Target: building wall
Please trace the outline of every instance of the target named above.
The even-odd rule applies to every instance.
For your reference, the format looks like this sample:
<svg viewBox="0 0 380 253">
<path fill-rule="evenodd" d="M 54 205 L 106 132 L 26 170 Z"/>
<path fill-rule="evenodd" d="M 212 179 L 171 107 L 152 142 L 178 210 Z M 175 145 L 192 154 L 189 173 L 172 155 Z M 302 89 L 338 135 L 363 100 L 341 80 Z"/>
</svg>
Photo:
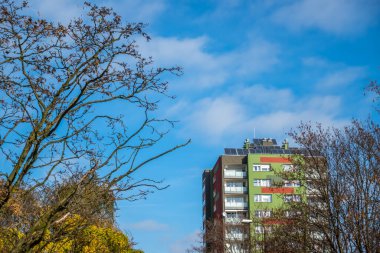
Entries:
<svg viewBox="0 0 380 253">
<path fill-rule="evenodd" d="M 213 217 L 217 219 L 221 219 L 222 218 L 223 208 L 223 187 L 222 189 L 223 183 L 223 174 L 222 159 L 223 158 L 219 157 L 213 169 Z"/>
<path fill-rule="evenodd" d="M 291 162 L 288 156 L 272 154 L 248 154 L 248 170 L 249 192 L 249 208 L 251 219 L 255 218 L 254 216 L 256 210 L 260 210 L 273 209 L 280 208 L 284 203 L 284 195 L 287 194 L 296 195 L 300 195 L 301 199 L 305 195 L 305 191 L 304 187 L 282 187 L 283 181 L 280 175 L 283 171 L 283 165 L 291 165 Z M 263 194 L 272 196 L 272 201 L 267 203 L 259 203 L 254 201 L 255 195 L 261 195 Z M 271 187 L 263 186 L 254 186 L 254 179 L 267 179 L 271 180 Z M 253 166 L 258 164 L 261 165 L 270 165 L 271 171 L 254 171 Z"/>
<path fill-rule="evenodd" d="M 228 229 L 238 226 L 234 219 L 239 215 L 244 214 L 244 219 L 257 220 L 255 216 L 255 211 L 260 210 L 271 210 L 282 207 L 284 203 L 284 195 L 296 195 L 305 200 L 306 194 L 305 188 L 301 186 L 283 187 L 284 182 L 280 175 L 283 171 L 283 165 L 291 165 L 290 156 L 285 154 L 292 154 L 294 148 L 288 149 L 287 143 L 281 147 L 276 145 L 276 141 L 264 142 L 260 145 L 260 139 L 256 139 L 254 145 L 246 144 L 246 149 L 225 149 L 226 155 L 219 156 L 213 168 L 210 172 L 210 186 L 208 191 L 208 195 L 204 193 L 204 198 L 211 202 L 211 216 L 209 220 L 217 220 L 223 222 L 223 232 L 227 239 L 227 243 L 232 242 L 228 235 Z M 233 171 L 236 165 L 241 165 L 246 166 L 246 177 L 241 174 L 235 176 Z M 266 195 L 271 196 L 271 202 L 255 202 L 255 195 Z M 254 180 L 265 179 L 271 182 L 271 186 L 254 186 Z M 270 166 L 270 171 L 254 171 L 253 165 L 263 165 Z M 248 202 L 248 211 L 245 202 L 243 207 L 233 204 L 241 201 L 234 201 L 242 197 Z M 265 219 L 263 223 L 271 225 L 280 223 L 282 221 L 270 219 Z M 251 228 L 249 232 L 250 235 L 258 224 L 251 223 Z M 240 183 L 244 181 L 243 188 L 246 187 L 248 191 L 235 190 L 242 187 Z M 225 203 L 227 197 L 230 201 L 227 209 Z M 226 168 L 228 168 L 228 177 L 225 173 Z M 208 209 L 209 204 L 206 204 L 206 214 Z M 228 192 L 224 191 L 227 186 Z M 282 154 L 276 153 L 283 151 Z M 268 153 L 263 152 L 268 151 Z"/>
<path fill-rule="evenodd" d="M 225 196 L 224 187 L 224 168 L 229 165 L 237 165 L 246 164 L 246 156 L 226 156 L 224 155 L 219 157 L 217 161 L 212 170 L 213 174 L 213 206 L 214 204 L 213 211 L 213 217 L 219 219 L 223 218 L 223 213 L 225 209 L 224 206 L 224 200 Z"/>
<path fill-rule="evenodd" d="M 203 222 L 205 226 L 205 222 L 212 219 L 213 211 L 213 202 L 212 189 L 213 185 L 212 178 L 212 171 L 210 170 L 205 170 L 203 173 L 202 178 L 203 188 L 202 186 L 203 204 Z"/>
</svg>

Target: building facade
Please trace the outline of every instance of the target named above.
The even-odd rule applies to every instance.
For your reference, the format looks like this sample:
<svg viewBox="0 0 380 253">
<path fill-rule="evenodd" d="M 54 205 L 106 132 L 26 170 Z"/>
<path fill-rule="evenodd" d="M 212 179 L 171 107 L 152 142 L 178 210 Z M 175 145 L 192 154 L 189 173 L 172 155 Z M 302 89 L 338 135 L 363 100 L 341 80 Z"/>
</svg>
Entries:
<svg viewBox="0 0 380 253">
<path fill-rule="evenodd" d="M 291 171 L 293 167 L 290 158 L 292 154 L 298 153 L 298 149 L 290 147 L 286 140 L 279 147 L 275 139 L 264 138 L 266 139 L 255 139 L 251 142 L 247 139 L 244 144 L 243 148 L 226 148 L 224 154 L 219 157 L 211 170 L 205 170 L 203 174 L 203 215 L 204 229 L 209 224 L 219 223 L 223 242 L 218 242 L 231 249 L 231 252 L 245 252 L 243 243 L 247 237 L 260 237 L 269 226 L 259 225 L 252 221 L 263 219 L 268 223 L 276 223 L 276 219 L 271 219 L 272 211 L 281 207 L 284 203 L 292 201 L 301 201 L 305 196 L 305 190 L 298 180 L 282 180 L 281 172 Z M 207 245 L 211 249 L 213 245 Z"/>
</svg>

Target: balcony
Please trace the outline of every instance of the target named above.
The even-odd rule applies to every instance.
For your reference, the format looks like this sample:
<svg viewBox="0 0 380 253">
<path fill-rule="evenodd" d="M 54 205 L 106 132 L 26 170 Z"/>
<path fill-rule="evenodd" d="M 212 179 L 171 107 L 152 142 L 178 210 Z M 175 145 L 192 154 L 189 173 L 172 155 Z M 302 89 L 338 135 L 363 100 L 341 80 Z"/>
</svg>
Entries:
<svg viewBox="0 0 380 253">
<path fill-rule="evenodd" d="M 242 187 L 244 186 L 238 187 L 240 186 L 231 187 L 225 186 L 224 191 L 225 189 L 225 193 L 240 194 L 248 193 L 247 192 L 247 187 Z"/>
<path fill-rule="evenodd" d="M 225 212 L 225 222 L 229 224 L 241 224 L 243 220 L 246 220 L 248 216 L 248 212 L 244 211 L 231 211 L 229 212 Z"/>
<path fill-rule="evenodd" d="M 240 218 L 236 217 L 230 217 L 232 218 L 227 217 L 225 220 L 226 223 L 232 225 L 239 225 L 243 224 L 245 220 L 248 220 L 244 217 Z"/>
<path fill-rule="evenodd" d="M 242 219 L 234 217 L 232 218 L 228 218 L 228 216 L 225 220 L 226 223 L 233 224 L 238 224 L 242 221 L 240 220 Z"/>
<path fill-rule="evenodd" d="M 225 236 L 227 240 L 242 240 L 247 237 L 247 236 L 242 233 L 226 233 L 226 235 Z"/>
<path fill-rule="evenodd" d="M 228 209 L 234 209 L 239 210 L 248 209 L 248 202 L 225 202 L 225 208 Z"/>
<path fill-rule="evenodd" d="M 224 177 L 227 178 L 247 178 L 247 173 L 244 171 L 239 170 L 225 169 L 224 172 Z"/>
</svg>

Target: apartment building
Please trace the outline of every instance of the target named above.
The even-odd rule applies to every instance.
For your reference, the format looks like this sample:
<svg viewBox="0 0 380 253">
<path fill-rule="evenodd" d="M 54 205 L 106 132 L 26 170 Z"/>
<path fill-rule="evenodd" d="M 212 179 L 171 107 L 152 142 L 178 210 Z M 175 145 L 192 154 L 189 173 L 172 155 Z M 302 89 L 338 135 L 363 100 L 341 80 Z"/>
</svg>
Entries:
<svg viewBox="0 0 380 253">
<path fill-rule="evenodd" d="M 263 218 L 269 223 L 275 223 L 276 221 L 270 219 L 273 210 L 282 206 L 284 202 L 297 201 L 301 201 L 305 196 L 305 190 L 297 180 L 284 180 L 279 176 L 282 171 L 289 171 L 294 169 L 290 159 L 291 154 L 299 153 L 298 149 L 289 147 L 288 141 L 284 141 L 281 146 L 277 145 L 277 140 L 269 138 L 248 140 L 244 142 L 243 148 L 226 148 L 224 154 L 219 156 L 214 166 L 211 170 L 205 170 L 203 174 L 203 219 L 204 225 L 213 222 L 219 222 L 221 225 L 224 243 L 235 250 L 231 250 L 231 252 L 245 252 L 239 242 L 250 236 L 258 236 L 265 232 L 264 227 L 256 225 L 251 221 Z"/>
</svg>

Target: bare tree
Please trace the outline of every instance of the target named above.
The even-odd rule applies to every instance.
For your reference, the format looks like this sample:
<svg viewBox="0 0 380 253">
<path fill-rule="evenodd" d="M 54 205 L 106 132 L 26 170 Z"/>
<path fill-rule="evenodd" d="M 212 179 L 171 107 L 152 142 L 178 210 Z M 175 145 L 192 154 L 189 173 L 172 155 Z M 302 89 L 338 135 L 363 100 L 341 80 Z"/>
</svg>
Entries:
<svg viewBox="0 0 380 253">
<path fill-rule="evenodd" d="M 250 232 L 251 228 L 250 223 L 245 223 L 240 220 L 236 220 L 235 222 L 227 224 L 222 220 L 216 219 L 212 221 L 207 221 L 203 230 L 200 236 L 200 241 L 198 245 L 194 245 L 186 252 L 193 252 L 212 253 L 216 252 L 231 253 L 247 253 L 251 252 L 251 248 L 253 237 L 250 237 Z"/>
<path fill-rule="evenodd" d="M 325 128 L 320 125 L 302 124 L 294 131 L 289 134 L 299 146 L 298 154 L 291 156 L 292 166 L 289 170 L 277 173 L 280 179 L 274 187 L 283 187 L 283 180 L 295 181 L 301 186 L 299 198 L 290 201 L 287 195 L 282 196 L 286 202 L 279 208 L 271 211 L 271 216 L 252 220 L 250 231 L 246 231 L 250 236 L 246 238 L 231 238 L 233 242 L 241 246 L 235 248 L 237 252 L 246 252 L 247 248 L 242 246 L 249 245 L 248 252 L 301 252 L 305 253 L 314 252 L 355 252 L 372 253 L 379 252 L 380 246 L 380 125 L 374 121 L 369 119 L 363 122 L 355 120 L 342 129 L 332 128 Z M 198 248 L 199 252 L 231 252 L 228 246 L 228 229 L 234 227 L 220 221 L 211 221 L 204 231 L 203 247 Z"/>
<path fill-rule="evenodd" d="M 132 174 L 148 163 L 185 145 L 189 142 L 159 152 L 153 148 L 167 133 L 173 122 L 155 117 L 155 110 L 161 97 L 167 97 L 168 83 L 160 79 L 165 73 L 180 74 L 180 67 L 154 68 L 150 58 L 146 59 L 138 52 L 135 40 L 140 36 L 149 41 L 149 36 L 145 33 L 143 24 L 124 24 L 119 16 L 110 9 L 86 3 L 87 16 L 75 19 L 67 25 L 57 24 L 25 14 L 26 1 L 20 4 L 11 0 L 0 0 L 0 144 L 1 164 L 0 215 L 4 216 L 16 198 L 27 200 L 30 195 L 38 196 L 43 211 L 36 214 L 27 226 L 21 222 L 12 225 L 23 231 L 23 235 L 14 247 L 14 252 L 27 252 L 38 244 L 55 223 L 60 221 L 73 211 L 74 203 L 89 193 L 87 186 L 95 178 L 105 193 L 117 199 L 134 199 L 145 196 L 151 189 L 160 189 L 158 182 L 148 178 L 133 180 Z M 70 182 L 64 193 L 48 190 L 65 180 Z M 56 201 L 45 201 L 52 198 Z"/>
<path fill-rule="evenodd" d="M 374 95 L 373 100 L 373 101 L 375 105 L 375 110 L 376 108 L 377 112 L 380 112 L 379 102 L 380 98 L 380 84 L 376 81 L 371 81 L 369 85 L 366 87 L 365 94 L 368 95 Z"/>
<path fill-rule="evenodd" d="M 293 163 L 295 169 L 291 172 L 285 173 L 281 176 L 288 179 L 298 179 L 306 189 L 307 201 L 287 204 L 287 207 L 299 213 L 292 216 L 288 223 L 276 227 L 271 236 L 273 241 L 280 244 L 290 252 L 330 252 L 378 252 L 380 246 L 380 126 L 370 119 L 364 122 L 354 121 L 348 126 L 343 129 L 329 128 L 324 128 L 320 125 L 302 124 L 295 131 L 289 134 L 302 147 L 303 156 L 294 156 Z"/>
</svg>

